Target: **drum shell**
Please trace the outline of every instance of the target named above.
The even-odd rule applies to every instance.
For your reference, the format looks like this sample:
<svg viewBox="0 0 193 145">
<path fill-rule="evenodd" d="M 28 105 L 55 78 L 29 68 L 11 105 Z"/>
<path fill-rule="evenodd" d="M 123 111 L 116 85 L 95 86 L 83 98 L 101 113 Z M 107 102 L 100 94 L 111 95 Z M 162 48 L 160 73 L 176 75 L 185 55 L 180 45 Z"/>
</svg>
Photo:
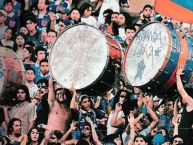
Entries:
<svg viewBox="0 0 193 145">
<path fill-rule="evenodd" d="M 1 100 L 8 99 L 6 98 L 14 95 L 11 95 L 17 86 L 25 83 L 25 70 L 22 62 L 21 59 L 18 58 L 15 52 L 8 48 L 2 47 L 0 49 L 0 75 L 1 73 L 0 80 L 1 78 L 0 87 L 1 91 L 0 89 L 1 94 L 0 98 Z"/>
<path fill-rule="evenodd" d="M 169 25 L 165 25 L 163 24 L 157 23 L 158 25 L 164 25 L 166 27 L 169 40 L 168 48 L 161 48 L 163 49 L 167 49 L 167 54 L 163 63 L 156 75 L 151 77 L 153 78 L 146 83 L 141 85 L 132 84 L 127 78 L 128 72 L 126 72 L 126 59 L 128 54 L 130 53 L 128 48 L 126 54 L 123 65 L 123 69 L 125 77 L 128 82 L 131 86 L 135 86 L 146 89 L 151 89 L 159 92 L 161 88 L 163 90 L 161 91 L 166 91 L 171 88 L 176 82 L 176 78 L 175 76 L 178 66 L 184 66 L 184 70 L 185 74 L 186 75 L 182 76 L 182 81 L 188 84 L 192 83 L 192 64 L 193 62 L 191 58 L 193 56 L 192 52 L 193 48 L 192 43 L 192 38 L 188 37 L 184 37 L 181 33 L 176 32 L 174 28 Z M 145 28 L 152 25 L 156 25 L 157 24 L 155 23 L 151 23 L 143 27 L 141 31 Z M 135 36 L 134 39 L 140 34 L 140 30 Z"/>
</svg>

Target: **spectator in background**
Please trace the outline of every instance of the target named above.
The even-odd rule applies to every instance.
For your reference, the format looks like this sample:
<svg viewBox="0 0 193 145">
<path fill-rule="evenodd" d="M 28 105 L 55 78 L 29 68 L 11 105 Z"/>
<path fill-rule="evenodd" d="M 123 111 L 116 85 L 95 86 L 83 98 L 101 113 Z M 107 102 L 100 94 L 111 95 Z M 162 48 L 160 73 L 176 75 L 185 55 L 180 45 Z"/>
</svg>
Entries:
<svg viewBox="0 0 193 145">
<path fill-rule="evenodd" d="M 20 119 L 18 118 L 13 118 L 9 121 L 8 128 L 7 136 L 5 136 L 5 138 L 6 144 L 11 145 L 21 144 L 22 145 L 26 144 L 27 140 L 27 135 L 22 133 L 21 131 L 22 127 L 22 123 Z"/>
<path fill-rule="evenodd" d="M 23 33 L 27 38 L 29 34 L 27 27 L 25 26 L 21 26 L 19 32 L 19 33 Z"/>
<path fill-rule="evenodd" d="M 126 38 L 125 41 L 126 44 L 125 44 L 128 49 L 134 36 L 136 32 L 136 28 L 133 26 L 127 26 L 125 29 Z"/>
<path fill-rule="evenodd" d="M 19 58 L 23 59 L 23 57 L 24 45 L 26 40 L 25 39 L 25 35 L 22 33 L 18 33 L 15 38 L 15 42 L 14 40 L 15 43 L 13 49 Z"/>
<path fill-rule="evenodd" d="M 93 16 L 92 15 L 93 8 L 92 7 L 89 3 L 84 3 L 80 8 L 81 22 L 83 22 L 87 24 L 95 27 L 96 29 L 97 27 L 97 21 L 95 17 Z"/>
<path fill-rule="evenodd" d="M 4 107 L 3 110 L 4 110 L 5 122 L 8 124 L 11 119 L 13 118 L 17 118 L 21 119 L 22 124 L 20 124 L 22 127 L 22 133 L 24 133 L 26 134 L 33 126 L 35 122 L 36 117 L 35 112 L 35 107 L 31 102 L 30 104 L 30 99 L 29 92 L 27 86 L 23 85 L 21 85 L 17 87 L 16 94 L 15 93 L 16 97 L 17 105 L 12 108 L 8 112 L 8 107 Z"/>
<path fill-rule="evenodd" d="M 35 70 L 33 68 L 29 68 L 27 69 L 26 70 L 26 76 L 25 74 L 26 78 L 26 86 L 27 86 L 29 90 L 30 98 L 32 98 L 35 94 L 38 89 L 37 85 L 33 82 L 35 82 Z"/>
<path fill-rule="evenodd" d="M 25 44 L 25 46 L 23 50 L 22 59 L 23 57 L 23 63 L 26 70 L 29 68 L 31 68 L 35 67 L 35 63 L 33 62 L 34 56 L 34 50 L 32 46 Z"/>
<path fill-rule="evenodd" d="M 0 45 L 6 47 L 7 46 L 12 49 L 13 49 L 14 41 L 12 39 L 14 35 L 14 33 L 13 29 L 8 27 L 5 32 L 4 35 L 4 36 L 0 41 Z"/>
<path fill-rule="evenodd" d="M 26 145 L 39 145 L 41 142 L 41 137 L 39 128 L 35 127 L 34 127 L 30 129 L 27 135 L 28 137 L 28 139 Z"/>
<path fill-rule="evenodd" d="M 0 38 L 1 40 L 4 36 L 5 30 L 6 32 L 7 26 L 5 25 L 5 21 L 7 16 L 5 11 L 4 10 L 0 10 Z"/>
<path fill-rule="evenodd" d="M 4 9 L 7 14 L 5 15 L 7 15 L 6 22 L 6 26 L 10 27 L 11 28 L 16 32 L 19 30 L 20 26 L 20 22 L 19 18 L 21 18 L 17 15 L 19 14 L 15 12 L 13 8 L 13 1 L 11 0 L 6 0 L 5 2 Z"/>
<path fill-rule="evenodd" d="M 79 9 L 75 8 L 74 8 L 72 9 L 71 10 L 69 15 L 69 19 L 72 20 L 72 24 L 79 24 L 81 22 L 80 13 Z"/>
</svg>

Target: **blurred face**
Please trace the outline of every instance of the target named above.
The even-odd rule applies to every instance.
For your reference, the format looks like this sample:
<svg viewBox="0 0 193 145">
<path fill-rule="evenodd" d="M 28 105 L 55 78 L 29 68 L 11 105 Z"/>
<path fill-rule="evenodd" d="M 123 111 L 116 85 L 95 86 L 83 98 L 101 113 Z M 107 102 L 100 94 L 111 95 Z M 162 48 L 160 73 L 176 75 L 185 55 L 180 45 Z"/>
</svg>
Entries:
<svg viewBox="0 0 193 145">
<path fill-rule="evenodd" d="M 21 128 L 22 130 L 21 126 L 21 122 L 20 121 L 16 121 L 14 122 L 12 128 L 13 126 L 13 134 L 19 137 L 21 134 Z"/>
<path fill-rule="evenodd" d="M 22 34 L 26 35 L 28 34 L 28 31 L 26 27 L 21 27 L 20 29 L 20 33 L 24 33 Z"/>
<path fill-rule="evenodd" d="M 143 138 L 141 137 L 137 137 L 134 142 L 134 145 L 147 145 L 147 144 Z"/>
<path fill-rule="evenodd" d="M 65 94 L 63 89 L 59 90 L 56 92 L 56 98 L 59 103 L 64 103 L 64 102 L 67 98 Z"/>
<path fill-rule="evenodd" d="M 111 17 L 111 22 L 116 22 L 117 24 L 118 20 L 118 16 L 120 15 L 116 14 L 112 14 Z"/>
<path fill-rule="evenodd" d="M 168 111 L 172 111 L 173 109 L 173 101 L 167 101 L 166 103 L 166 107 Z"/>
<path fill-rule="evenodd" d="M 25 47 L 23 50 L 23 59 L 26 59 L 31 57 L 31 55 L 27 49 Z"/>
<path fill-rule="evenodd" d="M 183 140 L 180 138 L 178 137 L 173 140 L 173 144 L 171 145 L 174 145 L 183 144 Z"/>
<path fill-rule="evenodd" d="M 135 94 L 139 94 L 141 91 L 139 88 L 135 87 L 134 88 L 134 92 Z"/>
<path fill-rule="evenodd" d="M 48 74 L 49 71 L 48 62 L 42 62 L 40 66 L 40 70 L 44 76 L 45 75 Z"/>
<path fill-rule="evenodd" d="M 126 37 L 128 40 L 132 40 L 134 35 L 135 35 L 135 31 L 131 29 L 126 29 Z"/>
<path fill-rule="evenodd" d="M 42 11 L 45 10 L 46 10 L 47 6 L 45 3 L 46 0 L 39 0 L 38 3 L 38 10 Z"/>
<path fill-rule="evenodd" d="M 161 113 L 159 114 L 164 114 L 165 112 L 165 104 L 162 104 L 158 109 L 158 111 Z"/>
<path fill-rule="evenodd" d="M 17 100 L 20 101 L 25 101 L 26 97 L 26 92 L 25 94 L 24 90 L 20 89 L 17 91 Z"/>
<path fill-rule="evenodd" d="M 45 59 L 46 53 L 45 55 L 45 51 L 38 51 L 37 56 L 37 60 L 40 61 L 44 59 Z"/>
<path fill-rule="evenodd" d="M 147 9 L 146 7 L 143 11 L 143 14 L 144 16 L 149 18 L 150 17 L 152 13 L 152 9 L 147 7 Z"/>
<path fill-rule="evenodd" d="M 16 39 L 16 44 L 19 46 L 23 46 L 25 42 L 24 38 L 22 36 L 18 36 Z"/>
<path fill-rule="evenodd" d="M 82 131 L 84 137 L 89 137 L 91 134 L 91 130 L 90 126 L 84 126 L 83 130 Z"/>
<path fill-rule="evenodd" d="M 121 26 L 125 24 L 125 16 L 123 14 L 119 14 L 118 19 L 118 25 Z"/>
<path fill-rule="evenodd" d="M 90 100 L 87 98 L 86 98 L 82 101 L 81 106 L 81 108 L 87 110 L 89 110 L 91 106 Z"/>
<path fill-rule="evenodd" d="M 31 70 L 27 70 L 26 73 L 26 80 L 29 82 L 33 82 L 35 78 L 35 75 L 33 71 Z"/>
<path fill-rule="evenodd" d="M 153 100 L 153 107 L 156 108 L 159 104 L 159 100 Z"/>
<path fill-rule="evenodd" d="M 37 129 L 32 129 L 31 133 L 30 136 L 31 134 L 31 139 L 33 142 L 37 142 L 39 137 L 39 131 L 38 133 Z"/>
<path fill-rule="evenodd" d="M 13 11 L 13 7 L 12 3 L 6 3 L 4 8 L 6 12 L 10 13 L 11 12 Z"/>
<path fill-rule="evenodd" d="M 26 26 L 28 30 L 28 31 L 32 31 L 36 30 L 36 28 L 37 24 L 29 20 L 26 22 Z"/>
<path fill-rule="evenodd" d="M 119 103 L 123 104 L 126 100 L 127 93 L 125 92 L 121 92 L 120 96 L 119 97 Z"/>
<path fill-rule="evenodd" d="M 58 143 L 58 140 L 56 136 L 54 135 L 52 135 L 49 140 L 50 143 Z"/>
<path fill-rule="evenodd" d="M 12 37 L 12 30 L 11 29 L 7 29 L 5 32 L 4 37 L 6 40 L 10 40 Z"/>
<path fill-rule="evenodd" d="M 53 44 L 55 42 L 56 38 L 56 33 L 54 32 L 49 32 L 47 36 L 47 40 L 48 44 Z"/>
<path fill-rule="evenodd" d="M 59 33 L 63 32 L 65 30 L 66 26 L 64 23 L 60 23 L 59 26 Z"/>
<path fill-rule="evenodd" d="M 79 20 L 80 16 L 80 14 L 78 10 L 73 10 L 70 15 L 71 19 L 77 21 Z"/>
<path fill-rule="evenodd" d="M 1 14 L 0 15 L 0 24 L 4 23 L 5 19 L 5 16 Z"/>
<path fill-rule="evenodd" d="M 92 7 L 87 8 L 89 9 L 85 9 L 83 16 L 86 17 L 87 17 L 91 16 L 92 12 Z"/>
</svg>

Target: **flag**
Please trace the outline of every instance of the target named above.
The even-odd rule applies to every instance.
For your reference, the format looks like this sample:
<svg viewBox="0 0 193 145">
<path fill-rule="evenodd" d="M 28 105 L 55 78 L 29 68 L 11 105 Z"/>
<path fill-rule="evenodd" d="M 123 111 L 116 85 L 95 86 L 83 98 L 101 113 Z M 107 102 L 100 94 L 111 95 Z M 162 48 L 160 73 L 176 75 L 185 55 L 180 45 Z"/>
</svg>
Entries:
<svg viewBox="0 0 193 145">
<path fill-rule="evenodd" d="M 155 11 L 165 16 L 167 16 L 176 20 L 187 23 L 192 24 L 193 24 L 193 1 L 191 0 L 155 0 Z"/>
</svg>

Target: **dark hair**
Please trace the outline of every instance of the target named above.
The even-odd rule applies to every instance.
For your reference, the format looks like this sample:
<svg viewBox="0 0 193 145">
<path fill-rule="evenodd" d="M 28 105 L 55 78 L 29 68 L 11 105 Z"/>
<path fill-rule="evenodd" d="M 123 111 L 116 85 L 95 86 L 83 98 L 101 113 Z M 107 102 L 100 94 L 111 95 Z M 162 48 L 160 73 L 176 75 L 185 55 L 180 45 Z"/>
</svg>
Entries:
<svg viewBox="0 0 193 145">
<path fill-rule="evenodd" d="M 39 65 L 41 66 L 41 63 L 46 62 L 48 63 L 48 60 L 46 59 L 44 59 L 40 61 Z"/>
<path fill-rule="evenodd" d="M 11 39 L 12 41 L 14 34 L 15 36 L 15 32 L 13 28 L 9 27 L 7 27 L 5 31 L 6 33 L 7 30 L 11 30 L 12 31 L 12 35 Z"/>
<path fill-rule="evenodd" d="M 130 15 L 128 14 L 130 13 L 124 12 L 119 13 L 122 14 L 125 18 L 125 27 L 130 26 L 128 25 L 132 25 L 132 19 Z"/>
<path fill-rule="evenodd" d="M 143 138 L 146 143 L 148 142 L 146 137 L 143 135 L 136 135 L 134 139 L 135 142 L 136 138 Z"/>
<path fill-rule="evenodd" d="M 27 86 L 25 85 L 21 85 L 17 87 L 16 92 L 16 96 L 19 89 L 20 91 L 20 89 L 24 91 L 26 95 L 26 99 L 25 100 L 29 102 L 31 102 L 30 95 L 29 94 L 29 90 Z M 16 97 L 17 99 L 17 96 Z"/>
<path fill-rule="evenodd" d="M 33 62 L 34 58 L 34 50 L 32 46 L 26 46 L 26 44 L 23 46 L 25 46 L 24 49 L 26 49 L 29 53 L 30 54 L 31 54 L 30 60 L 32 60 Z"/>
<path fill-rule="evenodd" d="M 62 138 L 63 135 L 61 131 L 57 130 L 56 129 L 53 133 L 53 135 L 55 135 L 56 136 L 58 140 Z"/>
<path fill-rule="evenodd" d="M 26 38 L 24 34 L 22 33 L 18 33 L 15 37 L 15 39 L 13 49 L 15 53 L 18 49 L 16 42 L 17 37 L 19 36 L 23 37 L 24 41 L 24 45 L 25 44 Z"/>
<path fill-rule="evenodd" d="M 93 103 L 91 99 L 92 98 L 87 95 L 81 95 L 79 99 L 79 105 L 81 106 L 82 103 L 84 99 L 88 98 L 89 101 L 91 105 L 91 109 L 93 107 Z"/>
<path fill-rule="evenodd" d="M 27 134 L 28 138 L 28 140 L 26 144 L 26 145 L 30 145 L 32 143 L 31 134 L 32 130 L 35 129 L 39 132 L 38 143 L 39 144 L 40 144 L 42 139 L 40 133 L 40 129 L 37 127 L 32 127 L 28 132 Z"/>
<path fill-rule="evenodd" d="M 49 0 L 45 0 L 45 4 L 48 5 L 49 5 Z M 39 3 L 39 0 L 38 1 Z"/>
<path fill-rule="evenodd" d="M 144 11 L 146 7 L 147 8 L 153 9 L 153 8 L 150 4 L 146 4 L 143 8 Z"/>
<path fill-rule="evenodd" d="M 18 122 L 22 123 L 20 119 L 18 118 L 13 118 L 9 121 L 7 129 L 7 134 L 10 135 L 13 131 L 13 126 L 15 121 L 20 121 Z"/>
<path fill-rule="evenodd" d="M 78 140 L 77 144 L 75 145 L 89 145 L 89 143 L 87 141 L 83 140 Z"/>
<path fill-rule="evenodd" d="M 116 133 L 114 134 L 107 135 L 104 139 L 104 143 L 106 144 L 107 143 L 115 143 L 114 140 L 115 139 L 119 137 L 119 134 Z"/>
<path fill-rule="evenodd" d="M 69 15 L 71 15 L 71 13 L 75 10 L 77 10 L 80 14 L 80 10 L 77 8 L 72 8 L 70 11 Z M 75 24 L 79 22 L 81 22 L 81 18 L 80 17 L 78 21 L 73 20 L 74 22 Z M 73 18 L 69 17 L 70 20 L 72 20 L 72 19 Z"/>
<path fill-rule="evenodd" d="M 85 4 L 82 4 L 79 10 L 81 11 L 79 11 L 81 16 L 85 15 L 84 14 L 84 12 L 85 10 L 91 8 L 89 7 L 93 8 L 91 4 L 87 3 L 83 3 Z"/>
<path fill-rule="evenodd" d="M 57 38 L 58 33 L 54 30 L 49 30 L 48 33 L 51 32 L 55 33 L 55 34 Z"/>
<path fill-rule="evenodd" d="M 26 69 L 26 72 L 30 70 L 33 71 L 34 75 L 36 74 L 34 69 L 30 67 Z"/>
<path fill-rule="evenodd" d="M 35 55 L 37 55 L 39 51 L 44 51 L 46 54 L 46 50 L 41 46 L 38 46 L 35 51 Z"/>
<path fill-rule="evenodd" d="M 136 31 L 136 29 L 134 25 L 128 25 L 130 26 L 126 26 L 125 31 L 128 29 L 133 30 L 134 30 L 135 33 Z"/>
<path fill-rule="evenodd" d="M 183 136 L 177 135 L 175 135 L 174 137 L 173 135 L 172 142 L 177 138 L 181 138 L 184 142 L 184 139 L 181 137 Z"/>
<path fill-rule="evenodd" d="M 65 102 L 66 105 L 69 106 L 70 106 L 70 104 L 72 96 L 71 91 L 70 93 L 69 89 L 63 88 L 59 88 L 55 90 L 55 93 L 60 90 L 63 90 L 63 93 L 66 95 L 67 99 Z"/>
<path fill-rule="evenodd" d="M 7 3 L 11 3 L 13 6 L 13 1 L 11 0 L 5 0 L 4 3 L 4 7 Z"/>
</svg>

